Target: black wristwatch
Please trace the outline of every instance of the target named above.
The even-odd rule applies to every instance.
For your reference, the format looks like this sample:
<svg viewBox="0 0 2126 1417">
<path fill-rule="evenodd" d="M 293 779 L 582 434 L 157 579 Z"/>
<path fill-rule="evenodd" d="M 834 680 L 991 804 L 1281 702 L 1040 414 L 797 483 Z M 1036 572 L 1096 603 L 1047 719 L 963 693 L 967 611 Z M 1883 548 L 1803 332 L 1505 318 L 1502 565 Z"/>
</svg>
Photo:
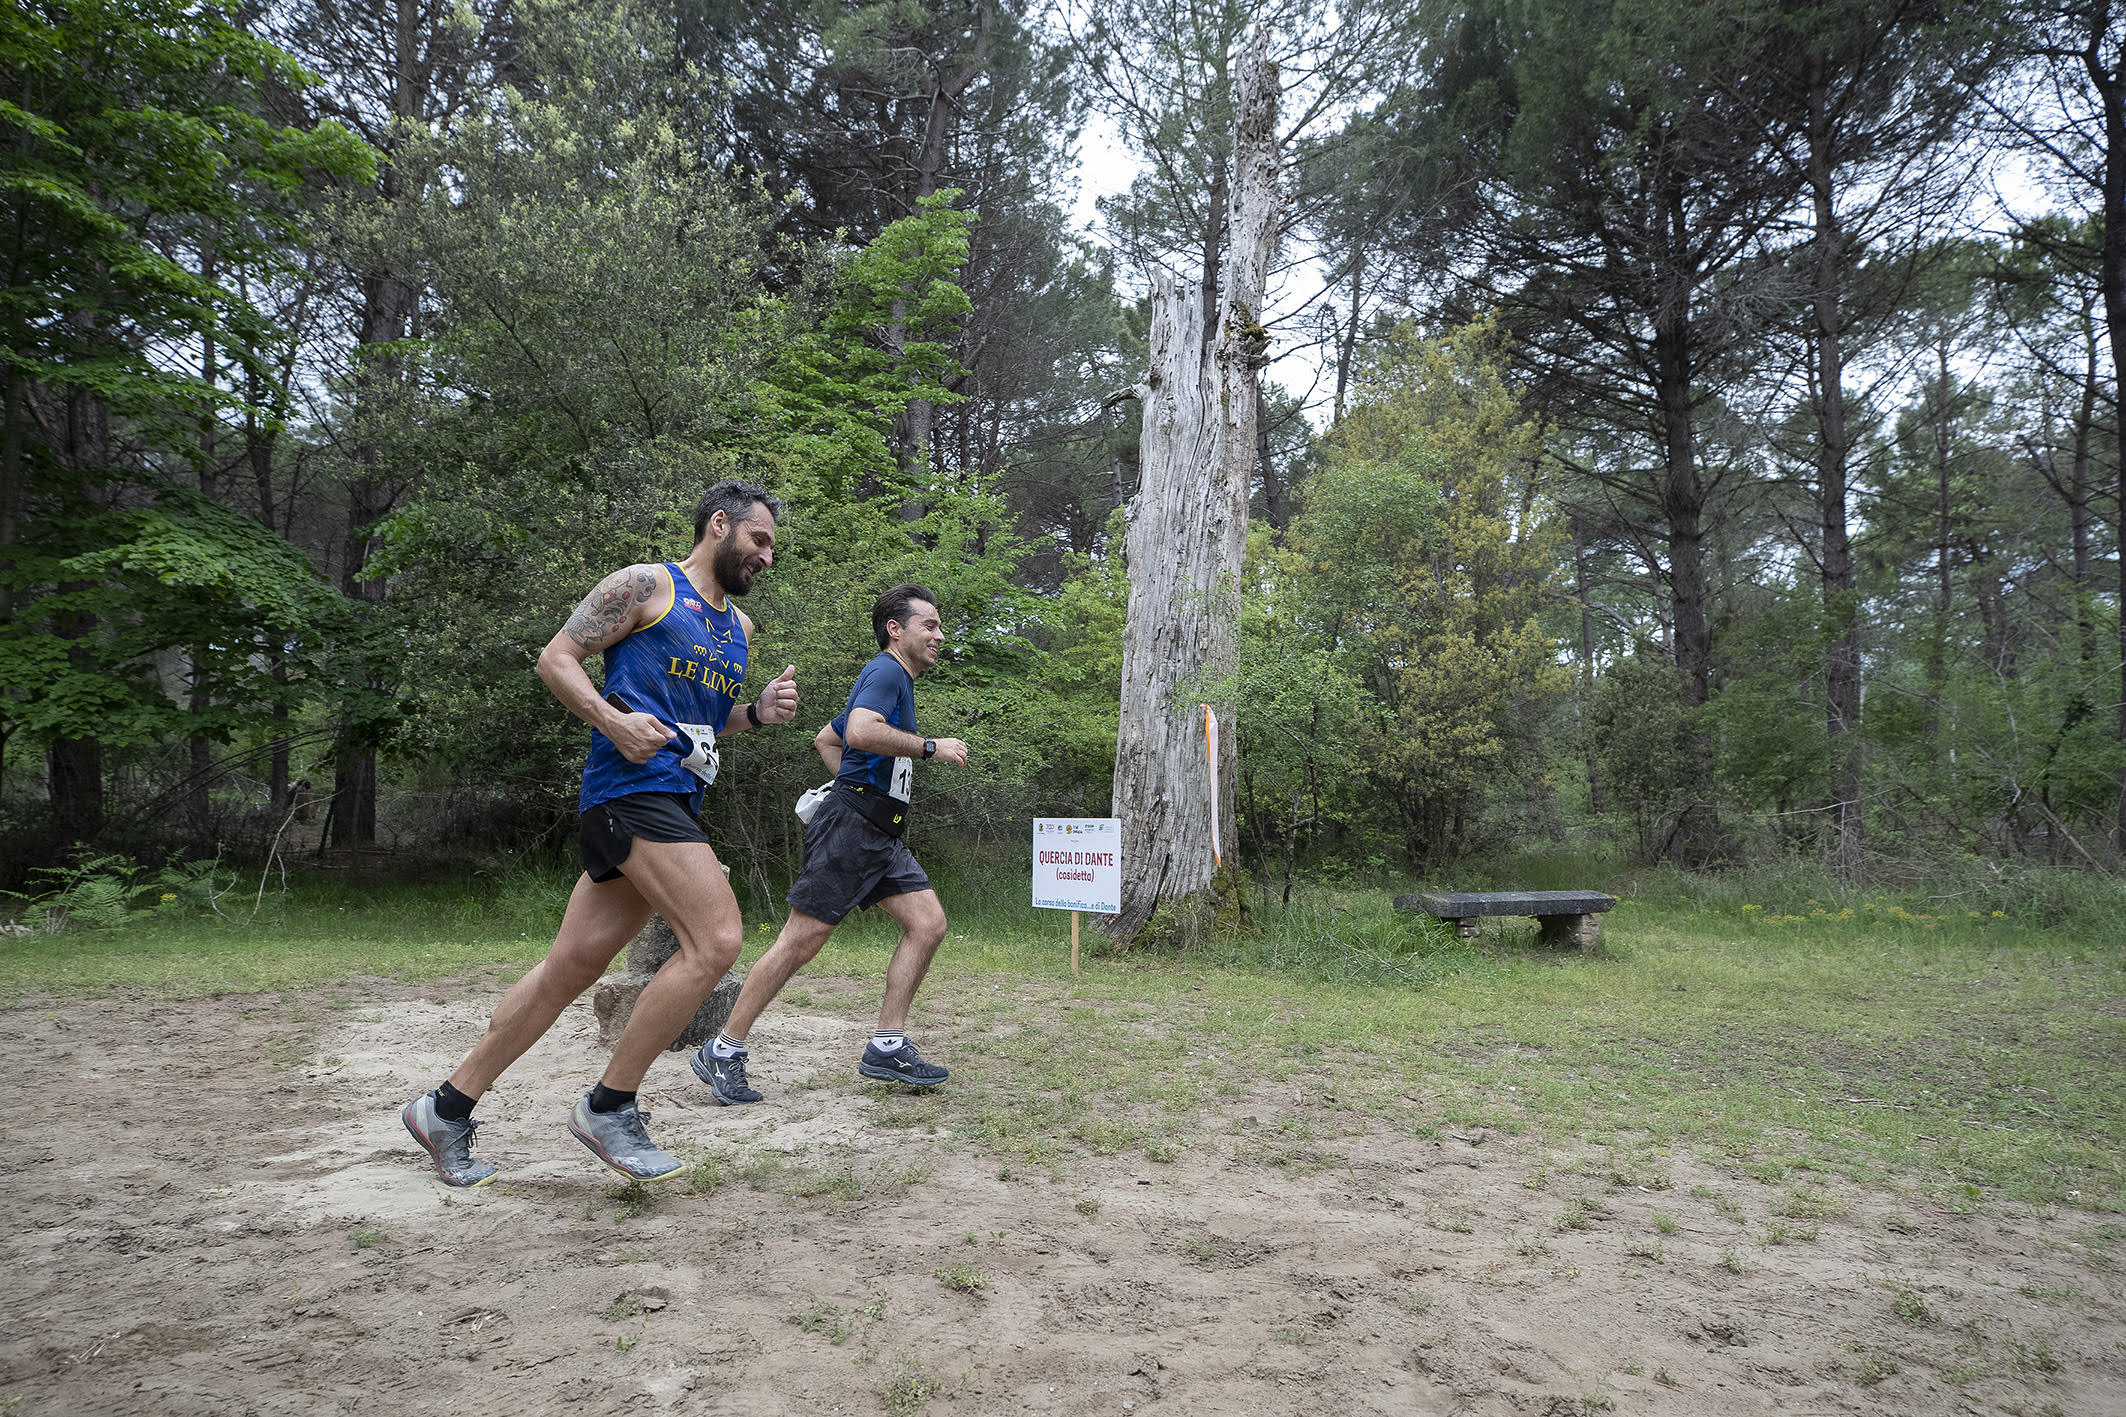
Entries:
<svg viewBox="0 0 2126 1417">
<path fill-rule="evenodd" d="M 937 748 L 936 740 L 925 738 L 923 744 L 922 757 L 927 760 L 933 757 Z"/>
<path fill-rule="evenodd" d="M 761 723 L 753 703 L 746 703 L 745 709 L 749 726 L 759 727 Z"/>
</svg>

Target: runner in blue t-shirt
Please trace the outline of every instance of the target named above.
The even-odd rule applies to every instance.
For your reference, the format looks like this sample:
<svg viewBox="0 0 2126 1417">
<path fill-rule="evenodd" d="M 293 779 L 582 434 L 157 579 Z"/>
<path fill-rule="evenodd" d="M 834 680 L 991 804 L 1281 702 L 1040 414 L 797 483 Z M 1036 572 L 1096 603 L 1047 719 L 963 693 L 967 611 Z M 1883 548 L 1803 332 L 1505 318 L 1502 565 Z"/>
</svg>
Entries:
<svg viewBox="0 0 2126 1417">
<path fill-rule="evenodd" d="M 711 487 L 695 511 L 695 547 L 681 562 L 630 566 L 603 579 L 539 656 L 538 673 L 564 707 L 593 728 L 579 800 L 579 845 L 585 870 L 573 889 L 553 947 L 502 999 L 483 1038 L 444 1083 L 406 1105 L 401 1118 L 449 1185 L 470 1187 L 492 1181 L 497 1168 L 471 1157 L 473 1106 L 500 1074 L 548 1030 L 568 1004 L 594 983 L 655 911 L 671 925 L 681 947 L 641 992 L 600 1082 L 575 1103 L 568 1129 L 602 1161 L 632 1180 L 661 1180 L 682 1172 L 685 1165 L 650 1142 L 635 1094 L 651 1061 L 679 1035 L 740 952 L 743 926 L 735 897 L 697 818 L 704 790 L 717 773 L 716 739 L 755 726 L 792 720 L 798 705 L 793 666 L 768 685 L 753 705 L 733 702 L 746 670 L 752 622 L 732 604 L 772 562 L 780 503 L 755 484 L 726 480 Z M 604 658 L 603 691 L 587 677 L 583 662 L 594 653 Z"/>
<path fill-rule="evenodd" d="M 753 1023 L 794 974 L 814 957 L 838 923 L 854 910 L 874 904 L 901 924 L 903 934 L 888 967 L 878 1026 L 857 1067 L 864 1077 L 928 1087 L 946 1080 L 948 1070 L 924 1061 L 905 1035 L 909 1006 L 946 931 L 946 917 L 926 875 L 902 839 L 909 814 L 914 760 L 923 758 L 965 766 L 968 746 L 957 738 L 924 739 L 915 724 L 913 679 L 934 667 L 944 638 L 934 593 L 919 585 L 900 585 L 882 594 L 873 606 L 874 634 L 882 652 L 861 670 L 843 714 L 821 730 L 814 743 L 834 775 L 831 792 L 815 803 L 805 831 L 805 868 L 789 893 L 790 914 L 775 944 L 751 967 L 725 1028 L 696 1052 L 691 1065 L 720 1101 L 730 1106 L 763 1100 L 747 1080 L 745 1039 Z"/>
</svg>

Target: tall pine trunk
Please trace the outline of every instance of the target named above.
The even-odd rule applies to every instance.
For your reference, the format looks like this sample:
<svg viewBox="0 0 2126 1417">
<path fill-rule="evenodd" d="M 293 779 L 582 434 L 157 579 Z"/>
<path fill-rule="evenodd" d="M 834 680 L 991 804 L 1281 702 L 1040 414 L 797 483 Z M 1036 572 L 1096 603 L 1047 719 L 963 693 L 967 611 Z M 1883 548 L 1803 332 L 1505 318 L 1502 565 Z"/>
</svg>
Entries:
<svg viewBox="0 0 2126 1417">
<path fill-rule="evenodd" d="M 394 506 L 398 493 L 382 472 L 376 436 L 377 407 L 405 377 L 404 360 L 390 356 L 363 360 L 357 379 L 358 416 L 364 424 L 354 475 L 349 478 L 341 576 L 341 590 L 352 598 L 379 606 L 387 593 L 382 582 L 361 577 L 373 545 L 373 528 Z M 378 765 L 375 738 L 364 728 L 344 722 L 337 745 L 334 791 L 321 847 L 327 840 L 343 847 L 372 844 L 376 838 Z M 418 35 L 421 17 L 417 0 L 396 0 L 392 112 L 396 121 L 379 164 L 379 199 L 387 205 L 403 205 L 411 200 L 396 156 L 406 127 L 418 119 L 428 79 L 420 64 Z M 409 336 L 416 295 L 408 283 L 395 271 L 377 270 L 364 274 L 361 345 L 370 346 L 399 341 Z"/>
<path fill-rule="evenodd" d="M 1806 176 L 1812 199 L 1815 251 L 1810 337 L 1816 381 L 1817 423 L 1816 454 L 1821 542 L 1820 577 L 1825 628 L 1826 740 L 1834 802 L 1833 870 L 1845 881 L 1858 880 L 1864 868 L 1864 812 L 1861 797 L 1861 657 L 1856 584 L 1848 521 L 1848 467 L 1850 443 L 1844 402 L 1841 291 L 1845 260 L 1844 237 L 1834 202 L 1833 134 L 1826 80 L 1818 71 L 1811 75 Z"/>
<path fill-rule="evenodd" d="M 1181 282 L 1163 274 L 1154 282 L 1149 374 L 1134 392 L 1144 405 L 1140 490 L 1132 501 L 1126 543 L 1131 596 L 1125 639 L 1113 805 L 1122 825 L 1121 911 L 1103 924 L 1117 941 L 1139 941 L 1163 905 L 1162 933 L 1184 942 L 1210 926 L 1221 912 L 1247 909 L 1238 882 L 1219 873 L 1218 857 L 1230 860 L 1238 840 L 1232 811 L 1235 732 L 1227 704 L 1215 762 L 1208 758 L 1202 712 L 1189 686 L 1228 682 L 1237 665 L 1239 590 L 1256 445 L 1257 387 L 1268 341 L 1259 317 L 1278 209 L 1277 72 L 1267 57 L 1267 35 L 1257 32 L 1240 64 L 1228 222 L 1230 238 L 1215 308 L 1208 305 L 1209 283 Z M 1210 792 L 1214 774 L 1223 807 L 1213 839 Z"/>
<path fill-rule="evenodd" d="M 2126 150 L 2126 52 L 2112 41 L 2109 0 L 2100 0 L 2089 11 L 2081 60 L 2102 108 L 2102 128 L 2100 188 L 2102 231 L 2098 273 L 2112 362 L 2113 388 L 2118 390 L 2122 359 L 2126 354 Z M 2122 755 L 2126 755 L 2126 458 L 2121 458 L 2117 470 L 2118 543 L 2117 574 L 2122 611 L 2118 622 L 2119 694 L 2117 737 Z M 2126 765 L 2121 766 L 2118 777 L 2114 829 L 2115 847 L 2126 853 Z"/>
</svg>

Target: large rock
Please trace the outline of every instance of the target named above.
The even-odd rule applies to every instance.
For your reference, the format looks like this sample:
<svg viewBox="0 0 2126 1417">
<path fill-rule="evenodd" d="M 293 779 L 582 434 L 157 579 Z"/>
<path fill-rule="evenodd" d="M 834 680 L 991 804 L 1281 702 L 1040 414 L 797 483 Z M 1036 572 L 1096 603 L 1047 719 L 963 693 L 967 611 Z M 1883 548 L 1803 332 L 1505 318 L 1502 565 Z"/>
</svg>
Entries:
<svg viewBox="0 0 2126 1417">
<path fill-rule="evenodd" d="M 601 1045 L 609 1048 L 616 1044 L 627 1025 L 636 1001 L 661 966 L 679 952 L 680 945 L 670 925 L 660 916 L 654 915 L 626 948 L 622 973 L 605 977 L 595 987 L 591 1002 L 599 1024 Z M 689 1023 L 668 1046 L 674 1052 L 692 1050 L 713 1037 L 730 1015 L 742 984 L 742 976 L 733 969 L 711 991 Z"/>
</svg>

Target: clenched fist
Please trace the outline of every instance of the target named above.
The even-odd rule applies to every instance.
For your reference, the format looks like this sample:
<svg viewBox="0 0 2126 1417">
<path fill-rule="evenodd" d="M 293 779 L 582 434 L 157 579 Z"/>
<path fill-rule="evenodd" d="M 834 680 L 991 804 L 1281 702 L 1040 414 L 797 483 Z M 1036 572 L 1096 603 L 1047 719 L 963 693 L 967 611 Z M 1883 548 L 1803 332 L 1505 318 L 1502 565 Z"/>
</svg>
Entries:
<svg viewBox="0 0 2126 1417">
<path fill-rule="evenodd" d="M 777 723 L 790 721 L 798 713 L 799 695 L 794 678 L 795 664 L 786 667 L 782 674 L 764 688 L 754 707 L 754 716 L 760 723 Z"/>
</svg>

